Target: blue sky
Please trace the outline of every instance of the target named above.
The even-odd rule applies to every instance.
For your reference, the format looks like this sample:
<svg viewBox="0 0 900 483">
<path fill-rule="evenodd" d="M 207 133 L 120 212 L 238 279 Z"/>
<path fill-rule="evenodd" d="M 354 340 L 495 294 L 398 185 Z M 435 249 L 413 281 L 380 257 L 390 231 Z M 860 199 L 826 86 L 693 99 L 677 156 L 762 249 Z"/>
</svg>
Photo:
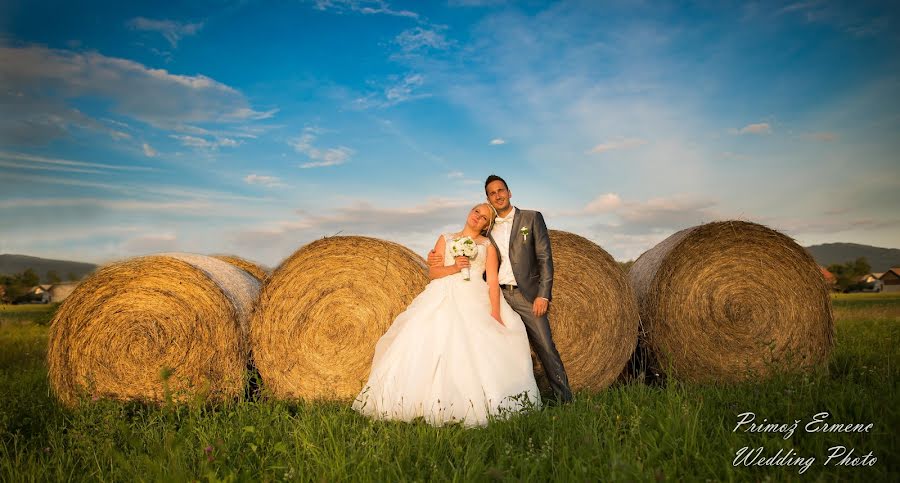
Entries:
<svg viewBox="0 0 900 483">
<path fill-rule="evenodd" d="M 900 139 L 900 60 L 896 9 L 888 2 L 643 2 L 639 1 L 535 2 L 475 1 L 414 2 L 359 0 L 204 2 L 45 2 L 33 0 L 0 3 L 0 251 L 101 263 L 159 251 L 236 254 L 273 266 L 308 241 L 337 233 L 370 235 L 397 241 L 424 254 L 441 232 L 459 229 L 470 206 L 483 199 L 483 179 L 492 172 L 507 178 L 516 206 L 542 210 L 550 227 L 586 235 L 621 260 L 633 259 L 678 229 L 720 219 L 754 220 L 786 233 L 804 245 L 840 241 L 900 247 Z"/>
</svg>

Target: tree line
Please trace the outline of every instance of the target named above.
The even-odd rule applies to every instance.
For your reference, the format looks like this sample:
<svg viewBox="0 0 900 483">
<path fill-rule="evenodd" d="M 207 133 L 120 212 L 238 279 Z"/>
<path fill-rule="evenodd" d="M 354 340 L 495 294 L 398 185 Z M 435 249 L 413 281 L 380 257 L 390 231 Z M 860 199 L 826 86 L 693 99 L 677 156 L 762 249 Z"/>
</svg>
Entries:
<svg viewBox="0 0 900 483">
<path fill-rule="evenodd" d="M 832 264 L 826 267 L 828 271 L 832 273 L 836 279 L 836 287 L 843 291 L 851 288 L 855 288 L 860 285 L 860 277 L 871 273 L 871 266 L 865 257 L 860 257 L 855 260 L 846 262 L 843 264 Z"/>
</svg>

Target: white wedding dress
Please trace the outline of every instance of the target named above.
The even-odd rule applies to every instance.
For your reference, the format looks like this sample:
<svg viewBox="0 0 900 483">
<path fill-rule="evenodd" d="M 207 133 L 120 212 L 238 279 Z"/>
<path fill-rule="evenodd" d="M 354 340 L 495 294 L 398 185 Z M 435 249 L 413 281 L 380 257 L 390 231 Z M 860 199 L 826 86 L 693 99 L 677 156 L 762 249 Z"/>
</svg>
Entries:
<svg viewBox="0 0 900 483">
<path fill-rule="evenodd" d="M 419 417 L 436 426 L 452 422 L 461 422 L 467 426 L 487 425 L 489 416 L 500 418 L 525 409 L 540 407 L 540 398 L 533 372 L 528 339 L 522 319 L 500 295 L 501 318 L 506 326 L 500 325 L 492 316 L 487 283 L 483 279 L 488 241 L 477 246 L 477 256 L 471 260 L 471 280 L 465 281 L 462 272 L 432 280 L 395 321 L 377 343 L 369 379 L 351 407 L 359 412 L 378 419 L 410 420 Z M 455 262 L 449 250 L 452 235 L 444 235 L 446 246 L 443 263 L 448 266 Z"/>
</svg>

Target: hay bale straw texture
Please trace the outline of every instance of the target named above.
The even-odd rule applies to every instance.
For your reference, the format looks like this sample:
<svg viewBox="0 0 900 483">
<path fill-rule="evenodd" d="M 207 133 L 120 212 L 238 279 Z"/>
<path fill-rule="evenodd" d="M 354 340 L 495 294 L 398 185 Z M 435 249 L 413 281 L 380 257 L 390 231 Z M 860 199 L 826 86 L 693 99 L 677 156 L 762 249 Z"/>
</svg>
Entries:
<svg viewBox="0 0 900 483">
<path fill-rule="evenodd" d="M 622 269 L 606 251 L 586 238 L 565 231 L 549 230 L 554 270 L 552 298 L 549 315 L 552 335 L 573 390 L 600 390 L 606 388 L 619 376 L 636 347 L 639 321 L 635 297 Z M 534 355 L 537 381 L 543 390 L 550 387 Z"/>
<path fill-rule="evenodd" d="M 725 382 L 759 378 L 781 371 L 803 370 L 825 363 L 833 344 L 834 325 L 829 293 L 816 263 L 807 251 L 783 234 L 761 225 L 742 221 L 722 221 L 697 226 L 679 231 L 640 256 L 630 269 L 629 278 L 638 298 L 642 324 L 642 343 L 656 359 L 654 366 L 658 372 L 669 368 L 668 375 L 690 382 Z"/>
<path fill-rule="evenodd" d="M 378 239 L 356 236 L 336 236 L 319 240 L 302 247 L 280 265 L 265 283 L 251 321 L 251 340 L 255 363 L 266 389 L 273 397 L 285 399 L 320 399 L 343 400 L 355 397 L 366 382 L 377 342 L 394 320 L 428 284 L 427 268 L 422 258 L 403 246 Z"/>
<path fill-rule="evenodd" d="M 249 314 L 261 287 L 260 283 L 248 273 L 226 262 L 202 255 L 182 253 L 166 253 L 131 259 L 104 266 L 79 285 L 59 308 L 52 321 L 48 353 L 49 376 L 52 390 L 63 403 L 70 406 L 85 398 L 106 398 L 124 400 L 163 401 L 169 395 L 176 401 L 198 398 L 221 400 L 240 397 L 243 393 L 248 354 L 247 334 Z"/>
<path fill-rule="evenodd" d="M 217 255 L 212 255 L 212 257 L 229 263 L 248 272 L 249 273 L 260 282 L 265 282 L 269 275 L 267 271 L 259 265 L 253 262 L 234 255 L 219 254 Z"/>
</svg>

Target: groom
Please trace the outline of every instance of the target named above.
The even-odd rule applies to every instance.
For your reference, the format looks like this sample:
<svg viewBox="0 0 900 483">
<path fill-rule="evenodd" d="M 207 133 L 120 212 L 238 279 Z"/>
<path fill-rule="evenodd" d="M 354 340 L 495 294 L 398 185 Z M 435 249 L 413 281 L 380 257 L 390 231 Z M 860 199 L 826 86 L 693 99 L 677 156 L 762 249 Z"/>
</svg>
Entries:
<svg viewBox="0 0 900 483">
<path fill-rule="evenodd" d="M 537 211 L 520 210 L 510 204 L 511 193 L 504 179 L 492 174 L 486 179 L 485 188 L 487 199 L 497 212 L 498 216 L 489 236 L 500 258 L 499 281 L 502 292 L 507 302 L 522 318 L 531 344 L 540 361 L 558 401 L 564 403 L 573 400 L 565 370 L 552 338 L 547 313 L 551 297 L 553 277 L 553 267 L 549 235 L 541 213 Z M 431 252 L 428 262 L 433 265 L 443 265 L 442 257 Z"/>
</svg>

